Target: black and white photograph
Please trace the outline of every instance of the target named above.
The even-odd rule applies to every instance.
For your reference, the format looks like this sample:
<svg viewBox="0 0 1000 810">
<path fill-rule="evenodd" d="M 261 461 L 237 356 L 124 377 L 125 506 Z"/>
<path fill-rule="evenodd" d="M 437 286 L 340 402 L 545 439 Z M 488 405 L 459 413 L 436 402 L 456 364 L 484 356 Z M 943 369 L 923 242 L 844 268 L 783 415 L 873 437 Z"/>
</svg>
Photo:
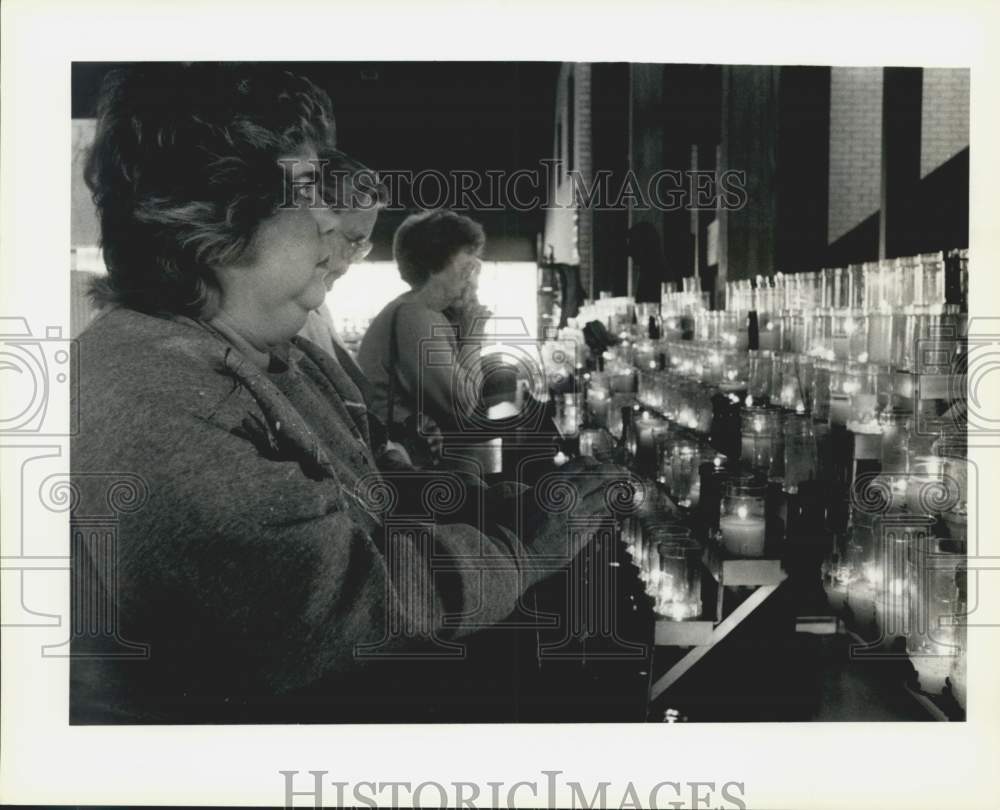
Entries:
<svg viewBox="0 0 1000 810">
<path fill-rule="evenodd" d="M 969 3 L 935 30 L 969 35 L 969 49 L 872 48 L 885 16 L 858 43 L 791 58 L 777 48 L 651 47 L 645 34 L 593 59 L 588 48 L 448 50 L 366 47 L 350 14 L 330 48 L 66 48 L 49 97 L 12 79 L 13 55 L 4 60 L 4 283 L 13 293 L 2 315 L 4 759 L 0 798 L 21 803 L 652 807 L 933 806 L 917 777 L 942 749 L 941 781 L 976 770 L 958 794 L 966 806 L 992 806 L 980 770 L 995 753 L 996 683 L 984 670 L 997 647 L 990 500 L 997 414 L 991 257 L 997 235 L 983 170 L 997 172 L 987 121 L 995 61 L 969 23 L 986 9 Z M 101 776 L 88 757 L 117 755 L 134 777 L 186 750 L 188 757 L 221 758 L 165 787 Z M 88 775 L 76 787 L 40 787 L 46 735 Z M 44 192 L 53 229 L 28 232 L 26 202 L 53 166 L 63 179 Z M 54 695 L 37 723 L 13 676 L 33 695 Z M 825 797 L 809 791 L 818 774 L 846 779 Z M 933 42 L 932 16 L 916 17 L 913 36 Z M 18 60 L 30 65 L 29 37 L 14 35 Z M 53 729 L 11 754 L 30 727 Z M 45 109 L 30 129 L 21 110 Z M 574 761 L 573 740 L 593 757 Z"/>
</svg>

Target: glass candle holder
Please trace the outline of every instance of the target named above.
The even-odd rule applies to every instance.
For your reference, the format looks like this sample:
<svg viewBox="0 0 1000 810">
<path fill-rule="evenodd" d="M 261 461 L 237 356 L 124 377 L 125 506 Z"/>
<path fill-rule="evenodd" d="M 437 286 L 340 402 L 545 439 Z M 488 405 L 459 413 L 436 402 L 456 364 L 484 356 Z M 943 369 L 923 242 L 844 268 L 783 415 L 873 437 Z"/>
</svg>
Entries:
<svg viewBox="0 0 1000 810">
<path fill-rule="evenodd" d="M 632 563 L 639 569 L 639 576 L 646 586 L 646 594 L 655 597 L 660 574 L 658 547 L 660 541 L 679 531 L 687 531 L 685 527 L 678 524 L 666 514 L 656 513 L 641 521 L 642 527 L 639 541 L 636 545 Z"/>
<path fill-rule="evenodd" d="M 579 440 L 579 452 L 581 456 L 587 456 L 602 460 L 610 459 L 614 449 L 612 437 L 604 428 L 588 428 L 580 431 Z"/>
<path fill-rule="evenodd" d="M 877 537 L 879 515 L 852 508 L 848 530 L 847 543 L 844 556 L 844 569 L 841 573 L 847 582 L 847 591 L 846 602 L 853 616 L 856 628 L 863 630 L 873 629 L 875 624 L 876 583 L 881 583 L 881 570 Z"/>
<path fill-rule="evenodd" d="M 824 309 L 810 314 L 809 340 L 806 352 L 817 359 L 830 361 L 834 359 L 833 340 L 833 330 L 834 318 L 832 310 Z"/>
<path fill-rule="evenodd" d="M 867 360 L 874 363 L 891 364 L 893 357 L 893 315 L 889 312 L 872 312 L 867 314 L 868 322 Z"/>
<path fill-rule="evenodd" d="M 896 637 L 908 635 L 912 603 L 919 595 L 912 585 L 910 575 L 910 562 L 915 548 L 926 542 L 932 525 L 930 521 L 912 523 L 886 519 L 882 524 L 880 534 L 879 577 L 876 581 L 876 624 L 885 644 L 891 644 Z"/>
<path fill-rule="evenodd" d="M 630 367 L 617 367 L 610 370 L 609 375 L 610 388 L 613 394 L 634 394 L 636 390 L 636 377 L 635 370 Z"/>
<path fill-rule="evenodd" d="M 663 412 L 663 387 L 661 382 L 662 372 L 654 370 L 640 369 L 638 373 L 638 382 L 637 399 L 643 405 L 657 411 Z"/>
<path fill-rule="evenodd" d="M 851 507 L 848 528 L 849 536 L 846 557 L 846 561 L 851 571 L 851 580 L 863 580 L 873 585 L 880 582 L 882 577 L 879 541 L 879 523 L 883 512 L 859 507 L 856 505 Z"/>
<path fill-rule="evenodd" d="M 702 564 L 702 552 L 700 546 L 691 538 L 689 529 L 678 527 L 659 530 L 656 537 L 659 567 L 659 580 L 654 603 L 654 610 L 658 615 L 675 620 L 694 619 L 702 614 L 701 584 Z"/>
<path fill-rule="evenodd" d="M 804 413 L 786 415 L 784 422 L 784 491 L 793 494 L 798 492 L 800 483 L 817 479 L 818 460 L 816 438 L 811 416 Z"/>
<path fill-rule="evenodd" d="M 722 346 L 727 350 L 733 350 L 745 353 L 748 348 L 748 330 L 745 310 L 725 311 L 722 317 L 719 336 Z"/>
<path fill-rule="evenodd" d="M 946 474 L 946 463 L 944 458 L 934 455 L 910 456 L 905 495 L 906 508 L 912 514 L 917 515 L 936 516 L 955 507 L 959 500 L 953 485 L 950 486 Z"/>
<path fill-rule="evenodd" d="M 900 481 L 905 494 L 906 473 L 908 473 L 910 420 L 909 415 L 904 412 L 891 410 L 879 414 L 879 423 L 882 434 L 881 451 L 881 469 L 883 474 L 891 478 L 893 488 L 895 491 Z M 901 506 L 901 503 L 893 503 L 896 507 Z"/>
<path fill-rule="evenodd" d="M 964 554 L 950 553 L 943 548 L 942 540 L 935 537 L 924 537 L 921 542 L 911 544 L 908 571 L 908 591 L 911 596 L 906 648 L 911 662 L 918 674 L 920 688 L 925 692 L 937 694 L 943 691 L 956 658 L 964 648 L 963 627 L 957 623 L 964 619 L 961 594 L 965 592 L 966 563 Z"/>
<path fill-rule="evenodd" d="M 616 393 L 611 397 L 611 401 L 608 413 L 608 419 L 607 430 L 616 438 L 621 438 L 623 427 L 622 409 L 636 405 L 634 395 L 629 393 Z"/>
<path fill-rule="evenodd" d="M 748 358 L 747 351 L 731 350 L 723 353 L 722 358 L 721 379 L 718 385 L 719 389 L 725 392 L 732 392 L 747 389 L 748 383 Z"/>
<path fill-rule="evenodd" d="M 743 558 L 759 558 L 764 556 L 766 530 L 765 507 L 765 488 L 756 478 L 742 477 L 728 481 L 722 499 L 719 523 L 723 546 L 731 556 Z"/>
<path fill-rule="evenodd" d="M 671 451 L 671 456 L 669 461 L 670 469 L 671 492 L 679 505 L 688 508 L 693 508 L 698 505 L 700 497 L 700 482 L 699 469 L 703 460 L 700 442 L 688 439 L 682 439 L 673 444 Z"/>
<path fill-rule="evenodd" d="M 968 487 L 968 462 L 965 456 L 952 453 L 952 448 L 938 446 L 938 453 L 944 460 L 943 468 L 944 474 L 944 496 L 948 499 L 949 503 L 944 504 L 941 512 L 942 516 L 951 512 L 967 513 Z"/>
<path fill-rule="evenodd" d="M 585 375 L 586 388 L 586 403 L 588 423 L 595 426 L 606 427 L 608 423 L 609 411 L 611 404 L 611 395 L 610 382 L 606 374 L 599 372 L 593 372 L 589 376 L 589 380 L 586 379 L 588 375 Z"/>
<path fill-rule="evenodd" d="M 772 477 L 780 477 L 779 471 L 783 472 L 784 454 L 781 411 L 775 408 L 751 406 L 741 409 L 741 463 L 751 470 Z"/>
<path fill-rule="evenodd" d="M 828 424 L 830 419 L 831 385 L 831 364 L 827 361 L 815 361 L 811 387 L 810 402 L 814 420 Z"/>
<path fill-rule="evenodd" d="M 758 311 L 758 350 L 775 352 L 780 350 L 781 336 L 779 320 L 776 312 L 762 312 Z"/>
<path fill-rule="evenodd" d="M 781 407 L 791 411 L 809 411 L 812 395 L 811 387 L 814 375 L 814 360 L 806 355 L 783 355 L 782 363 L 781 385 L 779 399 Z"/>
<path fill-rule="evenodd" d="M 770 399 L 773 358 L 773 353 L 769 351 L 751 350 L 748 354 L 748 372 L 749 380 L 748 393 L 755 403 L 763 405 L 768 403 Z"/>
<path fill-rule="evenodd" d="M 642 370 L 656 369 L 658 364 L 657 361 L 657 346 L 652 340 L 644 339 L 639 341 L 634 345 L 632 361 L 634 366 L 641 371 Z"/>
<path fill-rule="evenodd" d="M 814 412 L 813 417 L 813 428 L 817 454 L 816 481 L 833 482 L 836 478 L 836 459 L 834 445 L 834 436 L 828 422 L 817 420 Z"/>
<path fill-rule="evenodd" d="M 846 425 L 854 433 L 880 433 L 880 428 L 878 420 L 880 394 L 879 390 L 880 376 L 878 366 L 871 364 L 852 364 L 847 371 L 852 378 L 849 395 L 849 413 Z"/>
<path fill-rule="evenodd" d="M 855 367 L 842 363 L 834 365 L 830 373 L 829 416 L 831 425 L 845 427 L 850 418 L 850 397 L 860 387 Z"/>
<path fill-rule="evenodd" d="M 835 360 L 846 361 L 861 361 L 867 359 L 867 321 L 863 313 L 857 310 L 844 310 L 835 314 L 834 321 L 833 346 Z"/>
<path fill-rule="evenodd" d="M 561 434 L 567 437 L 577 436 L 580 427 L 582 410 L 580 406 L 580 396 L 574 393 L 566 393 L 558 397 L 555 401 L 555 420 Z"/>
<path fill-rule="evenodd" d="M 656 448 L 659 440 L 669 432 L 670 426 L 668 421 L 644 409 L 638 415 L 634 422 L 636 441 L 635 459 L 640 468 L 646 471 L 653 472 L 657 466 Z"/>
<path fill-rule="evenodd" d="M 639 554 L 641 550 L 642 536 L 642 528 L 639 517 L 632 515 L 622 519 L 619 525 L 619 537 L 629 557 L 634 560 Z"/>
</svg>

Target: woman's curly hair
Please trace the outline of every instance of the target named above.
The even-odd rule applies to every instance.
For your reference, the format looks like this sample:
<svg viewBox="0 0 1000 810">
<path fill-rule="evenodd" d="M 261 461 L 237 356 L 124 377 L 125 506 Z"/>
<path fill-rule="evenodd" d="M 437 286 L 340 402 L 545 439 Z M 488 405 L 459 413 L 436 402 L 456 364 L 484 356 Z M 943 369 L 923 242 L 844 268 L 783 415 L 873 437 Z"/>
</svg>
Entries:
<svg viewBox="0 0 1000 810">
<path fill-rule="evenodd" d="M 252 257 L 257 226 L 284 204 L 287 180 L 278 159 L 300 153 L 306 145 L 321 153 L 335 147 L 335 124 L 329 95 L 306 78 L 268 65 L 204 63 L 148 63 L 112 71 L 106 78 L 100 96 L 96 137 L 84 172 L 101 224 L 101 243 L 108 275 L 98 281 L 91 293 L 100 305 L 119 304 L 143 311 L 203 316 L 212 310 L 218 288 L 213 268 Z"/>
</svg>

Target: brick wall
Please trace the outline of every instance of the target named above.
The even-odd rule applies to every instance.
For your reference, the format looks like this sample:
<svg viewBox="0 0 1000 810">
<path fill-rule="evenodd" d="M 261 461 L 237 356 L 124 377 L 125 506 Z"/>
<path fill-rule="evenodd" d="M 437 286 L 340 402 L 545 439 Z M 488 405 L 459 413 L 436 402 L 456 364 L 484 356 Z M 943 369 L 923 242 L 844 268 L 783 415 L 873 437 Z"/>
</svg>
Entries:
<svg viewBox="0 0 1000 810">
<path fill-rule="evenodd" d="M 589 64 L 576 64 L 574 68 L 575 80 L 574 84 L 576 100 L 575 107 L 575 148 L 576 168 L 580 173 L 587 188 L 591 186 L 593 170 L 591 127 L 591 69 Z M 576 226 L 582 289 L 592 295 L 593 259 L 592 253 L 593 239 L 593 211 L 589 206 L 577 211 Z"/>
<path fill-rule="evenodd" d="M 830 175 L 828 243 L 832 243 L 879 210 L 881 175 L 881 133 L 883 77 L 882 67 L 833 67 L 831 71 L 830 143 Z"/>
<path fill-rule="evenodd" d="M 921 179 L 969 145 L 970 89 L 970 73 L 968 69 L 925 68 L 923 73 L 921 140 Z"/>
<path fill-rule="evenodd" d="M 565 161 L 571 154 L 573 166 L 567 165 L 557 177 L 546 218 L 543 252 L 547 252 L 547 245 L 552 245 L 556 261 L 580 265 L 581 283 L 586 291 L 591 295 L 592 261 L 592 237 L 593 219 L 591 210 L 578 210 L 574 200 L 574 187 L 567 175 L 568 169 L 575 169 L 589 188 L 592 173 L 591 132 L 591 95 L 590 66 L 586 64 L 564 64 L 560 73 L 556 101 L 556 139 L 562 139 L 562 144 L 554 143 L 553 155 Z M 568 96 L 571 76 L 574 104 L 570 105 Z M 568 140 L 572 132 L 573 148 L 569 148 Z M 571 113 L 573 117 L 571 126 L 568 117 Z"/>
</svg>

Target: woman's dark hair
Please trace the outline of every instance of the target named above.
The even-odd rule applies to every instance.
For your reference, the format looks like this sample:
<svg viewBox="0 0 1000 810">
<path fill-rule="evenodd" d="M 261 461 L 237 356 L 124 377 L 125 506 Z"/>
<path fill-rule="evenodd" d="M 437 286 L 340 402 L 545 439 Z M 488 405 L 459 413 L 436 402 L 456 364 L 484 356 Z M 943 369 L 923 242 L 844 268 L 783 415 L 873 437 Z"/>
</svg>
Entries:
<svg viewBox="0 0 1000 810">
<path fill-rule="evenodd" d="M 485 245 L 485 232 L 480 224 L 469 218 L 446 209 L 438 209 L 410 215 L 399 227 L 394 236 L 393 253 L 401 278 L 416 289 L 422 286 L 432 274 L 441 272 L 456 253 L 466 250 L 480 255 Z"/>
<path fill-rule="evenodd" d="M 309 145 L 321 153 L 335 147 L 335 125 L 330 97 L 308 79 L 271 66 L 209 63 L 148 63 L 110 72 L 101 89 L 96 137 L 84 172 L 101 224 L 101 243 L 108 273 L 91 292 L 99 304 L 120 304 L 148 312 L 166 312 L 196 316 L 208 314 L 217 287 L 213 268 L 251 257 L 258 225 L 286 201 L 287 171 L 277 162 Z"/>
<path fill-rule="evenodd" d="M 338 150 L 331 150 L 319 153 L 319 191 L 317 196 L 322 204 L 337 211 L 382 209 L 390 203 L 389 189 L 379 178 L 378 173 L 354 158 Z"/>
</svg>

